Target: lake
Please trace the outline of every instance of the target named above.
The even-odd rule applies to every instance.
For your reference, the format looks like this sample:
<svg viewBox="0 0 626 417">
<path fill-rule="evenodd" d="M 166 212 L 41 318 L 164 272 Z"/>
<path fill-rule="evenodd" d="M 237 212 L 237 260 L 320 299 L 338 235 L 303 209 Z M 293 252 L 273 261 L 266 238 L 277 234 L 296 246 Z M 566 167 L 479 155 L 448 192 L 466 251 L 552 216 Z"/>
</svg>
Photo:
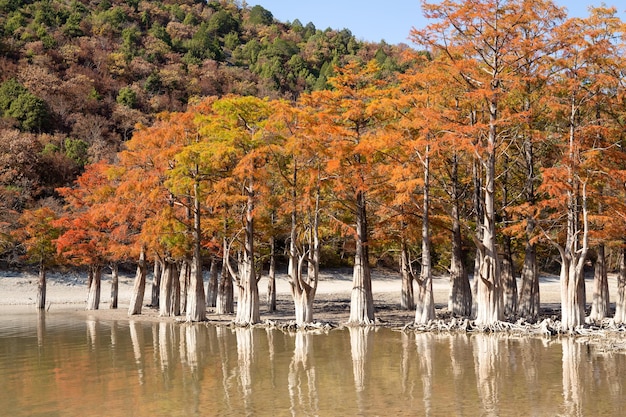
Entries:
<svg viewBox="0 0 626 417">
<path fill-rule="evenodd" d="M 4 312 L 0 318 L 0 414 L 10 416 L 264 416 L 337 416 L 510 415 L 548 416 L 563 415 L 621 415 L 626 408 L 626 354 L 602 353 L 580 340 L 569 338 L 549 339 L 482 334 L 418 334 L 371 328 L 338 329 L 323 333 L 286 332 L 261 328 L 250 329 L 138 321 L 97 321 L 75 313 L 50 312 L 42 315 L 21 309 L 14 313 Z"/>
</svg>

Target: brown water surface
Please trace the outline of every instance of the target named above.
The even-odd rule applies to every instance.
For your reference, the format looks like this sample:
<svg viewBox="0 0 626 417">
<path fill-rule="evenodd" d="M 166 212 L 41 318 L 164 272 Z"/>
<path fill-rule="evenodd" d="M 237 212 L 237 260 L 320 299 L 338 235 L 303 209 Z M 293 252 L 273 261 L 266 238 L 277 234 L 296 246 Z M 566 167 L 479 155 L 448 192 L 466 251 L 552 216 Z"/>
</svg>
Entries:
<svg viewBox="0 0 626 417">
<path fill-rule="evenodd" d="M 166 323 L 126 322 L 86 320 L 59 312 L 39 315 L 29 312 L 1 315 L 0 320 L 0 416 L 219 416 L 266 415 L 373 416 L 526 415 L 531 416 L 622 415 L 626 407 L 626 354 L 601 354 L 583 342 L 568 338 L 560 340 L 477 334 L 473 335 L 417 334 L 370 328 L 334 330 L 326 334 L 289 333 L 261 328 L 248 329 Z"/>
</svg>

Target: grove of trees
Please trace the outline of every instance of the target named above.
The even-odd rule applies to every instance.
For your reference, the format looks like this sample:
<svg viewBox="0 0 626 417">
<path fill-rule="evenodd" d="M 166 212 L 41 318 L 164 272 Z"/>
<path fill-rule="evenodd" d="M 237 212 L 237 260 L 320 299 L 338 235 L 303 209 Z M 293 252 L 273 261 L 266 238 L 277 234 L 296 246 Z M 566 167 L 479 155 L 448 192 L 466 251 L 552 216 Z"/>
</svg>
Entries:
<svg viewBox="0 0 626 417">
<path fill-rule="evenodd" d="M 411 33 L 417 50 L 405 48 L 390 72 L 389 61 L 354 53 L 332 69 L 319 90 L 312 83 L 292 96 L 232 91 L 199 91 L 185 99 L 186 106 L 140 120 L 117 153 L 82 162 L 78 136 L 64 146 L 85 169 L 72 186 L 55 189 L 53 197 L 15 208 L 24 213 L 15 238 L 24 242 L 24 254 L 43 268 L 59 255 L 67 262 L 89 267 L 90 294 L 88 308 L 98 308 L 101 268 L 138 260 L 134 300 L 128 314 L 140 314 L 149 260 L 163 272 L 153 281 L 161 316 L 185 314 L 188 321 L 205 321 L 207 301 L 220 312 L 233 313 L 234 286 L 237 292 L 236 324 L 246 325 L 260 322 L 258 283 L 265 265 L 286 264 L 298 324 L 311 323 L 320 267 L 340 263 L 354 267 L 349 324 L 366 325 L 376 322 L 370 268 L 378 263 L 396 266 L 402 278 L 401 306 L 415 310 L 415 323 L 424 324 L 435 318 L 432 279 L 437 271 L 450 274 L 449 311 L 486 327 L 512 316 L 536 321 L 539 313 L 539 273 L 542 268 L 560 268 L 562 331 L 573 331 L 586 320 L 585 269 L 595 266 L 591 321 L 609 316 L 608 269 L 619 270 L 615 323 L 626 322 L 626 185 L 625 120 L 626 27 L 612 7 L 591 8 L 587 18 L 570 18 L 550 0 L 446 0 L 421 4 L 430 25 Z M 223 31 L 224 42 L 234 42 L 240 24 L 220 8 L 185 45 L 187 66 L 217 52 L 208 33 Z M 0 107 L 27 132 L 54 120 L 49 111 L 24 119 L 13 108 L 22 95 L 29 109 L 44 108 L 13 80 L 0 86 Z M 271 15 L 255 7 L 247 11 L 256 25 L 270 23 Z M 133 88 L 117 95 L 117 104 L 133 107 Z M 210 264 L 215 272 L 222 263 L 221 277 L 213 273 L 205 290 L 202 269 Z M 273 44 L 287 56 L 298 57 L 277 37 Z M 1 99 L 7 94 L 16 98 L 6 105 Z M 0 179 L 17 172 L 5 168 Z M 34 132 L 14 135 L 14 141 Z M 18 178 L 27 187 L 28 177 Z"/>
</svg>

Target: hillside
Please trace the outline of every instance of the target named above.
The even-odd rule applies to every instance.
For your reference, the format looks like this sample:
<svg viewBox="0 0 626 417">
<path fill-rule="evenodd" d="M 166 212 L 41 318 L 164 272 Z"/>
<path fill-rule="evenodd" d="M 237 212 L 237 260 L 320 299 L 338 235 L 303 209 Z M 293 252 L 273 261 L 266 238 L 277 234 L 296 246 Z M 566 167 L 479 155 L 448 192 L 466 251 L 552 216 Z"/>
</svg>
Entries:
<svg viewBox="0 0 626 417">
<path fill-rule="evenodd" d="M 189 99 L 196 96 L 221 96 L 231 93 L 263 97 L 294 99 L 304 92 L 326 88 L 326 79 L 335 64 L 342 64 L 353 59 L 368 60 L 375 58 L 388 70 L 398 70 L 399 47 L 383 44 L 370 44 L 357 41 L 349 30 L 319 30 L 312 23 L 304 24 L 297 20 L 287 23 L 275 21 L 271 12 L 259 6 L 249 7 L 234 1 L 129 1 L 1 0 L 0 5 L 0 203 L 7 209 L 19 211 L 36 199 L 54 196 L 54 188 L 72 183 L 86 163 L 111 159 L 131 136 L 137 123 L 149 124 L 158 112 L 184 110 Z M 10 214 L 3 209 L 4 223 Z"/>
</svg>

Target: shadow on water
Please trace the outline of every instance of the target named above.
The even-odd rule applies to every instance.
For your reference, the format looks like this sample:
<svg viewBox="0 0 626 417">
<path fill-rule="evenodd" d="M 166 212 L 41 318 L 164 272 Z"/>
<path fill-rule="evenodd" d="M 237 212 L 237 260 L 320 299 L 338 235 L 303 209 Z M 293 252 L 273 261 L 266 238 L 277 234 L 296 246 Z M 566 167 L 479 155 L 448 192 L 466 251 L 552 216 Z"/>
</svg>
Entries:
<svg viewBox="0 0 626 417">
<path fill-rule="evenodd" d="M 181 324 L 166 322 L 109 322 L 94 320 L 72 320 L 56 315 L 34 315 L 0 321 L 0 406 L 7 415 L 101 415 L 105 408 L 107 416 L 202 415 L 387 415 L 395 414 L 434 415 L 616 415 L 626 406 L 623 376 L 626 372 L 626 355 L 596 352 L 580 338 L 546 339 L 487 334 L 448 334 L 395 332 L 387 329 L 355 327 L 327 332 L 285 332 L 273 329 Z"/>
</svg>

